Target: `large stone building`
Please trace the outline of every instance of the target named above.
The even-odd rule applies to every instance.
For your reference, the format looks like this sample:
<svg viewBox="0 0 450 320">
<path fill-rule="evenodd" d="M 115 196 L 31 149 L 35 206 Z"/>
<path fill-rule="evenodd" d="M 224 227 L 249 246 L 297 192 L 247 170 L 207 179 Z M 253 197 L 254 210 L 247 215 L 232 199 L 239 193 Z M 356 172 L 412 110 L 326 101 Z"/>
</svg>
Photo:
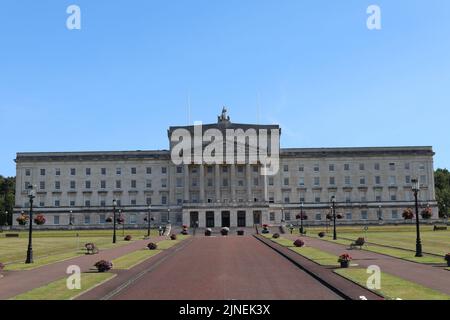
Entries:
<svg viewBox="0 0 450 320">
<path fill-rule="evenodd" d="M 260 163 L 222 164 L 209 165 L 205 163 L 174 164 L 170 150 L 153 151 L 33 153 L 17 153 L 17 175 L 15 218 L 29 211 L 28 186 L 32 184 L 36 188 L 35 212 L 44 214 L 47 219 L 46 227 L 62 227 L 71 224 L 80 227 L 107 227 L 106 219 L 112 216 L 114 198 L 129 228 L 143 226 L 149 210 L 156 224 L 168 222 L 193 226 L 197 223 L 201 227 L 219 227 L 224 226 L 239 227 L 263 224 L 297 223 L 296 217 L 302 209 L 307 216 L 306 225 L 326 223 L 326 216 L 330 211 L 330 199 L 335 195 L 337 212 L 344 217 L 339 223 L 392 223 L 402 221 L 403 208 L 414 206 L 411 179 L 418 178 L 421 186 L 420 205 L 432 207 L 434 219 L 438 216 L 435 198 L 433 159 L 434 153 L 431 147 L 383 147 L 379 148 L 305 148 L 279 149 L 279 169 L 275 175 L 262 176 Z M 228 129 L 256 130 L 263 129 L 282 134 L 278 125 L 264 126 L 232 123 L 224 110 L 217 123 L 203 126 L 202 133 L 212 128 L 224 133 Z M 174 131 L 178 129 L 195 132 L 194 126 L 168 128 L 169 139 Z M 176 145 L 171 139 L 170 149 Z"/>
</svg>

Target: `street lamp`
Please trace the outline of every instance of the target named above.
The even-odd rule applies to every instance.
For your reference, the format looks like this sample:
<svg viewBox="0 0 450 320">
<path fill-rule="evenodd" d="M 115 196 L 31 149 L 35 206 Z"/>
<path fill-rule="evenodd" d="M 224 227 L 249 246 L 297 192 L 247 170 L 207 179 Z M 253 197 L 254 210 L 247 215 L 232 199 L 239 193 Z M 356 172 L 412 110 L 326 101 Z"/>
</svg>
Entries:
<svg viewBox="0 0 450 320">
<path fill-rule="evenodd" d="M 114 198 L 113 203 L 113 244 L 117 243 L 116 242 L 116 210 L 117 202 Z"/>
<path fill-rule="evenodd" d="M 300 218 L 300 225 L 301 223 L 300 231 L 300 235 L 303 235 L 304 231 L 303 224 L 304 215 L 303 212 L 304 204 L 302 201 L 301 205 Z"/>
<path fill-rule="evenodd" d="M 123 215 L 122 214 L 122 209 L 119 209 L 119 218 L 121 222 L 122 226 L 122 232 L 123 230 L 122 236 L 125 236 L 125 219 Z"/>
<path fill-rule="evenodd" d="M 149 205 L 148 208 L 147 223 L 148 221 L 147 232 L 147 237 L 150 237 L 151 225 L 151 205 Z"/>
<path fill-rule="evenodd" d="M 167 210 L 167 224 L 170 224 L 170 213 L 171 209 L 169 207 Z"/>
<path fill-rule="evenodd" d="M 34 185 L 29 185 L 28 190 L 28 196 L 30 204 L 29 219 L 29 234 L 28 245 L 26 261 L 25 263 L 28 264 L 34 263 L 33 259 L 32 238 L 32 234 L 33 214 L 33 201 L 35 197 L 35 190 L 33 186 Z"/>
<path fill-rule="evenodd" d="M 333 218 L 333 240 L 337 240 L 336 223 L 336 200 L 335 196 L 332 196 L 331 200 L 332 204 Z"/>
<path fill-rule="evenodd" d="M 422 246 L 420 236 L 419 212 L 418 195 L 420 191 L 420 185 L 418 179 L 412 179 L 412 190 L 414 194 L 415 202 L 416 223 L 416 257 L 422 257 Z"/>
<path fill-rule="evenodd" d="M 282 205 L 281 210 L 281 224 L 285 223 L 284 222 L 284 208 Z"/>
<path fill-rule="evenodd" d="M 73 226 L 73 212 L 74 211 L 70 210 L 69 221 L 69 225 L 72 226 Z"/>
</svg>

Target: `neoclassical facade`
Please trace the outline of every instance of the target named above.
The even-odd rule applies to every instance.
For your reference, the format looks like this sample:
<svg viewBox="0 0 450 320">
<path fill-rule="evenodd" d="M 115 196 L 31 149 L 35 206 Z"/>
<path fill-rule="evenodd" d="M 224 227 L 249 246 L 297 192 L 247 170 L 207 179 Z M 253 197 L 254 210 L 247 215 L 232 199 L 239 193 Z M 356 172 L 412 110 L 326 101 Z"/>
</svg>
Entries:
<svg viewBox="0 0 450 320">
<path fill-rule="evenodd" d="M 326 216 L 330 211 L 330 199 L 335 195 L 337 212 L 344 218 L 339 223 L 393 223 L 402 221 L 402 212 L 404 208 L 413 206 L 412 179 L 417 178 L 420 182 L 420 206 L 430 206 L 436 219 L 438 215 L 435 198 L 433 159 L 434 153 L 431 147 L 330 148 L 281 148 L 279 154 L 279 170 L 273 175 L 261 175 L 261 163 L 213 163 L 194 162 L 175 164 L 171 152 L 176 145 L 170 136 L 179 128 L 194 133 L 195 126 L 169 127 L 169 150 L 151 151 L 33 153 L 18 153 L 16 159 L 16 189 L 15 218 L 22 213 L 28 213 L 29 207 L 27 189 L 30 184 L 35 187 L 34 212 L 44 214 L 47 219 L 46 227 L 67 227 L 70 222 L 77 227 L 95 228 L 108 227 L 107 218 L 112 216 L 114 199 L 128 227 L 142 227 L 146 224 L 145 219 L 150 212 L 155 224 L 169 223 L 205 227 L 249 227 L 259 224 L 297 223 L 296 216 L 302 211 L 307 216 L 306 225 L 326 224 Z M 212 129 L 222 133 L 230 129 L 246 132 L 250 129 L 282 133 L 278 125 L 253 125 L 232 123 L 225 110 L 215 123 L 202 126 L 202 134 Z M 203 141 L 201 149 L 206 147 Z M 250 151 L 246 143 L 245 150 Z"/>
</svg>

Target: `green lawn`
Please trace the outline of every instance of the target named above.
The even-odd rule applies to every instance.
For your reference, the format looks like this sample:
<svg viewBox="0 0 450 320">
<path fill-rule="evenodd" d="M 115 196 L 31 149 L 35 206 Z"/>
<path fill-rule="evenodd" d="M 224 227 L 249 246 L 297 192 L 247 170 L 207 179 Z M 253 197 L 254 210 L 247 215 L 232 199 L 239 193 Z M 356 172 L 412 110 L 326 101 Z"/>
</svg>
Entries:
<svg viewBox="0 0 450 320">
<path fill-rule="evenodd" d="M 447 295 L 420 285 L 386 273 L 381 273 L 381 290 L 372 290 L 387 299 L 418 300 L 450 300 L 450 296 Z M 336 269 L 335 272 L 340 275 L 362 286 L 366 287 L 366 283 L 370 275 L 366 273 L 366 269 L 355 269 L 351 268 L 349 269 Z"/>
<path fill-rule="evenodd" d="M 10 300 L 70 300 L 100 284 L 113 278 L 116 274 L 108 273 L 81 273 L 81 290 L 69 290 L 66 283 L 67 279 L 65 278 L 56 281 L 49 284 L 32 290 L 14 297 Z"/>
<path fill-rule="evenodd" d="M 112 230 L 84 230 L 82 231 L 37 231 L 33 233 L 33 250 L 35 263 L 30 266 L 23 263 L 25 261 L 28 241 L 26 232 L 19 232 L 20 238 L 5 238 L 4 234 L 0 234 L 0 262 L 7 264 L 7 269 L 12 270 L 24 270 L 59 261 L 69 259 L 84 254 L 84 244 L 90 242 L 94 243 L 102 250 L 126 244 L 127 242 L 123 241 L 122 230 L 118 231 L 118 244 L 112 245 Z M 125 234 L 131 234 L 134 239 L 142 239 L 147 232 L 143 230 L 126 230 Z M 152 231 L 152 236 L 156 236 L 156 231 Z"/>
<path fill-rule="evenodd" d="M 122 270 L 128 270 L 150 258 L 156 255 L 162 251 L 163 250 L 153 250 L 143 249 L 141 250 L 135 251 L 115 259 L 112 261 L 113 265 L 113 269 Z"/>
</svg>

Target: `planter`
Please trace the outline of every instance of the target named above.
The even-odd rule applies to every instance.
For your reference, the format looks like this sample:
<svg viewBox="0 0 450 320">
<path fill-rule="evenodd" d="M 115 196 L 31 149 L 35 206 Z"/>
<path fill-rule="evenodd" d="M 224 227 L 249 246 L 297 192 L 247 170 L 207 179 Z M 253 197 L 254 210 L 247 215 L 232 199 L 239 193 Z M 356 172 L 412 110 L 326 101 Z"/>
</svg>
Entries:
<svg viewBox="0 0 450 320">
<path fill-rule="evenodd" d="M 321 232 L 317 235 L 321 238 L 325 237 L 325 233 L 323 232 Z"/>
<path fill-rule="evenodd" d="M 271 232 L 269 230 L 265 229 L 263 229 L 262 232 L 264 234 L 268 234 Z"/>
<path fill-rule="evenodd" d="M 349 268 L 350 261 L 341 261 L 340 264 L 341 268 Z"/>
<path fill-rule="evenodd" d="M 242 230 L 238 230 L 237 233 L 238 236 L 244 236 L 244 231 Z"/>
<path fill-rule="evenodd" d="M 227 236 L 229 232 L 226 230 L 221 230 L 221 235 L 223 236 Z"/>
<path fill-rule="evenodd" d="M 212 232 L 212 230 L 208 228 L 208 229 L 205 230 L 205 236 L 211 236 Z"/>
<path fill-rule="evenodd" d="M 450 267 L 450 260 L 447 260 L 447 266 Z"/>
</svg>

